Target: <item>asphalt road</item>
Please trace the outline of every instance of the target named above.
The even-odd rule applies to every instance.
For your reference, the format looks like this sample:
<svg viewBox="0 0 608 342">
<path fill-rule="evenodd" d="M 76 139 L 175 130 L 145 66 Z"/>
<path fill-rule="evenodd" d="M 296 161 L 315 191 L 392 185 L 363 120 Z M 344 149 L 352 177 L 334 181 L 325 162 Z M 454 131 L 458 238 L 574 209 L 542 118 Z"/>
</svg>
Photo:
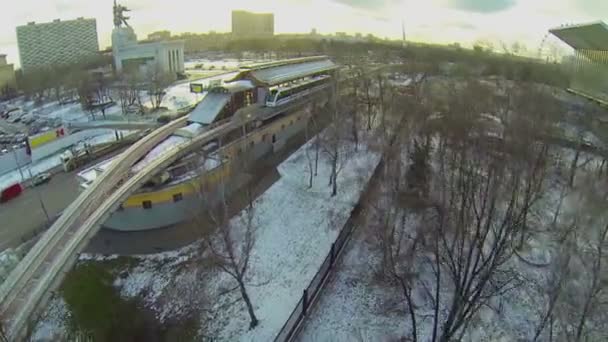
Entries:
<svg viewBox="0 0 608 342">
<path fill-rule="evenodd" d="M 30 239 L 45 228 L 47 220 L 41 205 L 41 199 L 51 219 L 54 217 L 72 202 L 79 195 L 78 182 L 76 176 L 77 171 L 67 173 L 62 172 L 55 174 L 49 182 L 35 187 L 25 189 L 23 193 L 18 197 L 6 203 L 0 204 L 0 251 L 9 248 L 13 248 Z"/>
</svg>

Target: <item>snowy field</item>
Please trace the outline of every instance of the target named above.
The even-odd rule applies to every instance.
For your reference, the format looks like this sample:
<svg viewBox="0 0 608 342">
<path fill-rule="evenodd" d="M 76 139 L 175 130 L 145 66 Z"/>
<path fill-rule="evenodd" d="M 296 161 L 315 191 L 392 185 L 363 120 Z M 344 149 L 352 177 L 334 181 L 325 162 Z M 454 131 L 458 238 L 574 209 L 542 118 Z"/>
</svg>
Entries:
<svg viewBox="0 0 608 342">
<path fill-rule="evenodd" d="M 379 160 L 379 154 L 362 148 L 349 159 L 338 175 L 338 195 L 330 198 L 330 189 L 327 184 L 330 172 L 329 161 L 321 154 L 318 172 L 312 188 L 308 189 L 308 162 L 304 150 L 311 145 L 307 143 L 279 166 L 281 178 L 255 201 L 256 241 L 251 256 L 248 284 L 248 291 L 260 324 L 255 329 L 248 331 L 248 315 L 238 292 L 221 295 L 227 288 L 234 288 L 235 282 L 225 274 L 202 266 L 199 259 L 201 242 L 196 242 L 178 251 L 134 257 L 135 263 L 117 271 L 114 285 L 125 298 L 139 298 L 147 308 L 153 311 L 161 322 L 178 319 L 194 312 L 201 312 L 199 336 L 220 341 L 268 341 L 274 338 L 299 300 L 299 295 L 312 278 L 327 254 L 340 229 L 348 217 Z M 51 336 L 59 336 L 66 327 L 67 308 L 61 298 L 54 298 L 35 331 L 36 340 L 49 340 Z M 102 262 L 115 256 L 82 255 L 81 261 Z M 238 215 L 232 220 L 239 221 Z M 232 305 L 226 304 L 237 301 Z"/>
<path fill-rule="evenodd" d="M 211 69 L 222 70 L 234 70 L 239 68 L 240 66 L 255 63 L 263 62 L 267 62 L 270 60 L 261 61 L 257 60 L 245 59 L 240 60 L 236 59 L 220 59 L 220 60 L 204 58 L 194 58 L 196 59 L 191 59 L 184 62 L 185 69 L 196 69 L 197 66 L 201 68 L 198 69 L 203 69 L 207 70 L 211 68 Z"/>
</svg>

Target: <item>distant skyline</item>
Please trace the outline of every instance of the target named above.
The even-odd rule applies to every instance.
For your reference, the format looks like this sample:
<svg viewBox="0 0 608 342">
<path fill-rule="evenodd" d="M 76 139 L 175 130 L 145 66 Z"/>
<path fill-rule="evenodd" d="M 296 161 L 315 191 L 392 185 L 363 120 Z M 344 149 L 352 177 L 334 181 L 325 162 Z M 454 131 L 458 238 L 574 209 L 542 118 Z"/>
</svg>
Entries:
<svg viewBox="0 0 608 342">
<path fill-rule="evenodd" d="M 404 21 L 407 40 L 446 43 L 458 42 L 466 47 L 478 40 L 492 41 L 496 47 L 501 40 L 509 46 L 517 41 L 527 46 L 529 50 L 536 50 L 548 29 L 567 23 L 576 23 L 608 19 L 608 1 L 602 0 L 339 0 L 228 0 L 208 2 L 197 0 L 121 0 L 121 4 L 131 9 L 131 23 L 141 40 L 150 32 L 169 29 L 174 35 L 183 32 L 230 32 L 230 14 L 233 9 L 240 9 L 257 12 L 271 12 L 275 14 L 275 33 L 305 33 L 316 27 L 318 33 L 326 34 L 340 31 L 350 33 L 360 32 L 364 35 L 371 33 L 382 38 L 401 39 L 401 22 Z M 7 54 L 9 63 L 19 64 L 15 28 L 32 21 L 47 22 L 57 18 L 64 20 L 86 17 L 96 19 L 100 48 L 109 46 L 112 27 L 112 0 L 20 0 L 11 4 L 10 11 L 0 12 L 0 54 Z"/>
</svg>

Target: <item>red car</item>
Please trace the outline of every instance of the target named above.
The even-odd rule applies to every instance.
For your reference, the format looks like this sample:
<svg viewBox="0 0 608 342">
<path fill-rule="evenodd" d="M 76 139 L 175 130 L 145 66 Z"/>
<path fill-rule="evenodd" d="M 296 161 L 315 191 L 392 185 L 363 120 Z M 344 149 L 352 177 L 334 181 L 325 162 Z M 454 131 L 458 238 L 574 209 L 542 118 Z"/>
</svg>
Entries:
<svg viewBox="0 0 608 342">
<path fill-rule="evenodd" d="M 2 203 L 7 202 L 20 195 L 23 190 L 23 189 L 20 183 L 16 183 L 8 187 L 3 190 L 2 191 L 0 195 L 0 203 Z"/>
</svg>

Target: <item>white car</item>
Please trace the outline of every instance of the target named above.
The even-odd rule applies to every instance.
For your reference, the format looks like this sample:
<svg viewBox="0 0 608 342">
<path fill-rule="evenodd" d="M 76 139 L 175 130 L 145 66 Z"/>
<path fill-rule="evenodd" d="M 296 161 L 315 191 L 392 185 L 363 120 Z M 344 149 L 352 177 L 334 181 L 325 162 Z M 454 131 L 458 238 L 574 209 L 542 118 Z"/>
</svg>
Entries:
<svg viewBox="0 0 608 342">
<path fill-rule="evenodd" d="M 34 177 L 33 181 L 32 179 L 32 183 L 35 187 L 36 186 L 49 182 L 51 178 L 51 174 L 49 173 L 41 173 Z"/>
</svg>

